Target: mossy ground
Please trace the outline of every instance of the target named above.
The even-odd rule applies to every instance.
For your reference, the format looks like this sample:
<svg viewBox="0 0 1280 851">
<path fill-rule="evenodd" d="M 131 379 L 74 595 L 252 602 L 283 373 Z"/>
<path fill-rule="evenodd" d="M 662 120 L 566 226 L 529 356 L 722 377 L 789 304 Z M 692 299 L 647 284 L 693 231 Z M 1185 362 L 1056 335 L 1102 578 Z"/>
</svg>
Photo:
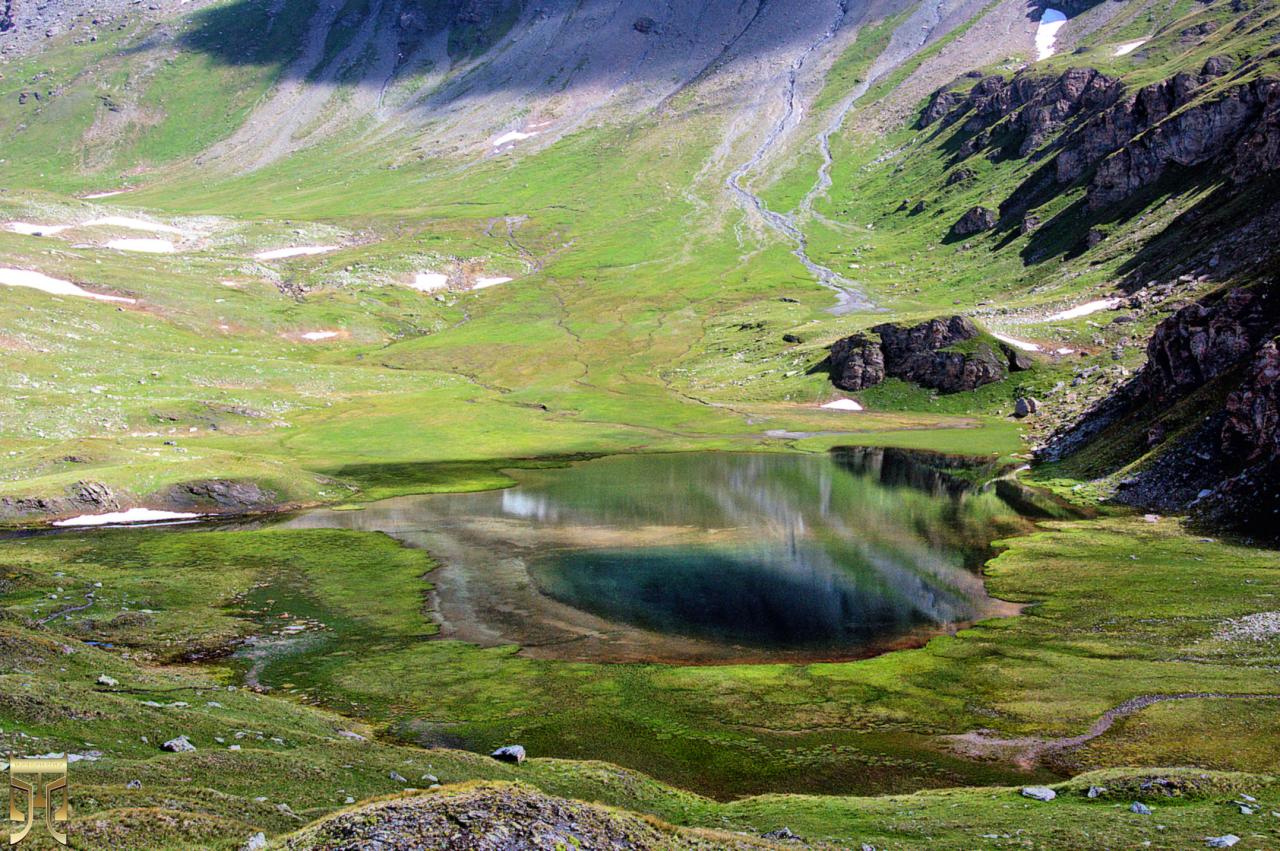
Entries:
<svg viewBox="0 0 1280 851">
<path fill-rule="evenodd" d="M 1026 838 L 1049 847 L 1088 847 L 1088 830 L 1167 839 L 1171 848 L 1191 831 L 1258 830 L 1265 822 L 1233 815 L 1220 793 L 1171 803 L 1157 818 L 1167 835 L 1107 802 L 1074 801 L 1072 819 L 1036 825 L 1034 805 L 998 788 L 881 799 L 766 797 L 722 806 L 615 768 L 539 758 L 515 770 L 464 750 L 420 749 L 413 742 L 487 749 L 517 739 L 536 756 L 604 758 L 716 796 L 769 789 L 877 792 L 936 786 L 1003 786 L 1113 766 L 1170 764 L 1270 774 L 1277 770 L 1279 700 L 1200 699 L 1148 707 L 1084 747 L 1065 751 L 1039 769 L 1023 770 L 953 754 L 943 736 L 982 728 L 1004 737 L 1078 735 L 1106 711 L 1137 695 L 1206 692 L 1243 695 L 1274 693 L 1275 642 L 1227 641 L 1217 634 L 1225 620 L 1270 606 L 1280 588 L 1277 553 L 1201 542 L 1169 522 L 1116 518 L 1050 523 L 1043 532 L 1011 540 L 987 571 L 992 594 L 1031 604 L 1022 616 L 986 622 L 923 648 L 848 663 L 692 667 L 567 664 L 524 659 L 513 648 L 486 650 L 436 639 L 423 607 L 432 565 L 428 557 L 374 534 L 291 530 L 104 532 L 5 541 L 7 641 L 3 728 L 23 751 L 102 751 L 99 760 L 76 763 L 81 814 L 179 795 L 182 807 L 276 832 L 292 821 L 271 808 L 282 801 L 306 818 L 405 784 L 388 779 L 392 769 L 414 786 L 428 772 L 446 781 L 519 777 L 550 792 L 638 809 L 678 823 L 768 829 L 784 822 L 805 836 L 888 840 L 906 847 L 933 837 L 959 848 L 978 831 Z M 296 650 L 261 669 L 272 694 L 229 688 L 243 667 L 214 661 L 195 668 L 156 665 L 295 623 L 309 624 Z M 198 744 L 196 754 L 161 755 L 156 745 L 182 732 Z M 86 589 L 95 590 L 93 605 L 37 627 L 32 619 L 83 601 Z M 355 727 L 376 741 L 343 740 L 336 731 Z M 117 645 L 108 651 L 82 643 L 88 635 Z M 1271 780 L 1241 780 L 1258 796 Z M 119 681 L 113 688 L 94 684 L 103 672 Z M 144 782 L 140 793 L 120 788 L 133 777 Z M 194 793 L 181 779 L 220 793 Z M 266 794 L 272 806 L 249 803 Z"/>
</svg>

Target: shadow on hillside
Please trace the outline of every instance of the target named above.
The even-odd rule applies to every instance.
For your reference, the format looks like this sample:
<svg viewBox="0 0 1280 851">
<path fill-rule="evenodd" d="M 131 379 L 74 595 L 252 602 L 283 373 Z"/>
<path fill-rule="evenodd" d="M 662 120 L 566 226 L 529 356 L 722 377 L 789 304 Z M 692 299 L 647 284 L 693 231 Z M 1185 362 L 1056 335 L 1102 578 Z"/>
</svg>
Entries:
<svg viewBox="0 0 1280 851">
<path fill-rule="evenodd" d="M 835 23 L 841 6 L 834 0 L 793 0 L 785 4 L 753 0 L 709 0 L 700 4 L 658 4 L 645 0 L 492 0 L 486 4 L 469 0 L 238 0 L 195 12 L 180 44 L 224 64 L 275 67 L 284 78 L 315 80 L 339 85 L 384 88 L 390 81 L 429 69 L 464 68 L 433 95 L 440 104 L 505 91 L 517 96 L 555 95 L 579 88 L 608 92 L 622 86 L 637 86 L 667 97 L 711 70 L 748 59 L 780 58 L 788 47 L 809 47 Z M 843 19 L 846 28 L 858 24 L 856 12 Z"/>
</svg>

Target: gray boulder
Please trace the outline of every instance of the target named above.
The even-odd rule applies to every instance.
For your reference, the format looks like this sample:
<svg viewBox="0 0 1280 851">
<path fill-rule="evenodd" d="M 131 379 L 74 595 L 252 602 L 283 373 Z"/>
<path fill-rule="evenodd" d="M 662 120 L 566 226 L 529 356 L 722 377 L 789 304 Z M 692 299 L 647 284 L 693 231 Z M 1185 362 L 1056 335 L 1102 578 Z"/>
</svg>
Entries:
<svg viewBox="0 0 1280 851">
<path fill-rule="evenodd" d="M 510 763 L 519 764 L 524 762 L 526 758 L 526 752 L 523 746 L 517 745 L 503 746 L 491 753 L 491 757 L 496 760 Z"/>
<path fill-rule="evenodd" d="M 177 753 L 182 752 L 193 752 L 197 749 L 188 739 L 185 734 L 162 743 L 161 749 L 165 751 Z"/>
<path fill-rule="evenodd" d="M 1057 797 L 1056 792 L 1048 787 L 1040 786 L 1030 786 L 1022 789 L 1021 794 L 1025 797 L 1044 802 L 1052 801 Z"/>
</svg>

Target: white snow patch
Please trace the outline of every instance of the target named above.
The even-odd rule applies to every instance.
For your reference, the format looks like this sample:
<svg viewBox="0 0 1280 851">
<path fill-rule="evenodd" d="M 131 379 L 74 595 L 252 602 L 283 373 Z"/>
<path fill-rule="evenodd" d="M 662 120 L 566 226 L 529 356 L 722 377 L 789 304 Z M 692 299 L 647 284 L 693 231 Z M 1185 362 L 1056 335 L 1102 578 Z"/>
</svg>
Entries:
<svg viewBox="0 0 1280 851">
<path fill-rule="evenodd" d="M 1046 59 L 1055 54 L 1055 45 L 1058 33 L 1067 22 L 1067 16 L 1058 9 L 1046 9 L 1042 15 L 1037 27 L 1035 38 L 1038 60 Z"/>
<path fill-rule="evenodd" d="M 106 244 L 107 248 L 124 251 L 140 252 L 144 253 L 163 254 L 175 253 L 177 250 L 173 243 L 168 240 L 149 238 L 110 239 Z"/>
<path fill-rule="evenodd" d="M 53 236 L 72 227 L 71 225 L 41 225 L 17 221 L 6 223 L 6 230 L 19 234 L 33 236 Z"/>
<path fill-rule="evenodd" d="M 473 285 L 473 289 L 482 289 L 510 282 L 514 279 L 510 277 L 478 277 Z"/>
<path fill-rule="evenodd" d="M 492 144 L 495 148 L 500 147 L 506 144 L 525 140 L 539 135 L 537 131 L 527 133 L 516 131 L 512 131 L 498 137 L 493 140 Z"/>
<path fill-rule="evenodd" d="M 446 288 L 448 284 L 448 276 L 443 274 L 432 272 L 415 274 L 414 281 L 410 284 L 411 288 L 424 292 L 432 292 Z"/>
<path fill-rule="evenodd" d="M 1147 42 L 1150 39 L 1144 38 L 1133 41 L 1126 42 L 1116 46 L 1114 53 L 1115 56 L 1123 56 L 1132 52 Z"/>
<path fill-rule="evenodd" d="M 300 335 L 302 339 L 310 341 L 317 341 L 335 338 L 339 336 L 339 332 L 333 331 L 317 331 L 313 332 L 307 332 Z"/>
<path fill-rule="evenodd" d="M 1063 355 L 1068 355 L 1074 353 L 1073 349 L 1067 347 L 1063 347 L 1055 350 L 1056 354 Z"/>
<path fill-rule="evenodd" d="M 1121 299 L 1115 297 L 1091 301 L 1073 308 L 1048 316 L 1044 321 L 1049 322 L 1065 321 L 1090 315 L 1099 311 L 1113 309 L 1121 303 Z"/>
<path fill-rule="evenodd" d="M 84 199 L 91 200 L 113 197 L 123 194 L 131 190 L 124 189 L 116 190 L 94 193 L 83 196 Z"/>
<path fill-rule="evenodd" d="M 822 405 L 821 408 L 829 410 L 859 412 L 864 410 L 863 406 L 851 399 L 839 399 Z"/>
<path fill-rule="evenodd" d="M 112 512 L 94 515 L 83 515 L 55 522 L 51 525 L 59 527 L 89 527 L 109 525 L 147 523 L 197 519 L 205 515 L 196 513 L 174 512 L 141 508 L 135 508 L 120 512 Z"/>
<path fill-rule="evenodd" d="M 283 259 L 300 256 L 316 255 L 339 250 L 339 246 L 301 246 L 299 247 L 286 248 L 264 251 L 254 255 L 256 260 L 270 260 Z"/>
<path fill-rule="evenodd" d="M 533 137 L 537 133 L 527 133 L 516 131 L 511 131 L 496 138 L 493 142 L 494 147 L 499 147 L 505 144 L 521 141 Z"/>
<path fill-rule="evenodd" d="M 1025 351 L 1037 352 L 1042 351 L 1042 347 L 1038 344 L 1018 339 L 998 333 L 992 332 L 992 336 L 998 340 L 1012 346 Z"/>
<path fill-rule="evenodd" d="M 0 285 L 31 288 L 53 295 L 83 297 L 103 301 L 129 303 L 135 303 L 135 299 L 89 292 L 70 282 L 50 277 L 34 271 L 6 268 L 0 268 Z"/>
<path fill-rule="evenodd" d="M 156 233 L 165 233 L 177 235 L 185 235 L 185 231 L 176 227 L 138 218 L 119 216 L 108 216 L 90 220 L 84 223 L 84 226 L 93 226 L 114 227 Z"/>
</svg>

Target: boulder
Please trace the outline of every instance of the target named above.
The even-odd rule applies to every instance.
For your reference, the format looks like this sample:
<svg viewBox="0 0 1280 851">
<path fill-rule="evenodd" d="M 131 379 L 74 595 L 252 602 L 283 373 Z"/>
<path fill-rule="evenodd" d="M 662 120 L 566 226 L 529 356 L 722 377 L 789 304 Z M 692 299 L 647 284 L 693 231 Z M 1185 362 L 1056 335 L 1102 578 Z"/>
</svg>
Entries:
<svg viewBox="0 0 1280 851">
<path fill-rule="evenodd" d="M 1129 809 L 1132 813 L 1143 815 L 1151 815 L 1152 811 L 1149 807 L 1141 802 L 1134 801 L 1131 805 Z"/>
<path fill-rule="evenodd" d="M 526 758 L 526 752 L 523 746 L 517 745 L 503 746 L 491 753 L 491 757 L 496 760 L 510 763 L 519 764 L 523 763 Z"/>
<path fill-rule="evenodd" d="M 1239 837 L 1233 834 L 1227 834 L 1222 836 L 1212 837 L 1206 837 L 1205 841 L 1207 846 L 1211 848 L 1229 848 L 1234 846 L 1240 841 Z"/>
<path fill-rule="evenodd" d="M 1022 789 L 1021 794 L 1025 797 L 1044 802 L 1048 802 L 1054 800 L 1057 796 L 1055 791 L 1047 787 L 1041 786 L 1029 786 Z"/>
<path fill-rule="evenodd" d="M 165 742 L 161 745 L 161 749 L 168 752 L 180 753 L 183 752 L 192 752 L 197 749 L 188 739 L 186 735 L 181 735 Z"/>
<path fill-rule="evenodd" d="M 1036 399 L 1029 397 L 1019 397 L 1015 403 L 1014 416 L 1020 419 L 1038 413 L 1039 404 Z"/>
<path fill-rule="evenodd" d="M 961 238 L 994 229 L 998 222 L 998 216 L 996 212 L 983 206 L 975 206 L 962 215 L 953 225 L 950 232 L 953 237 Z"/>
</svg>

